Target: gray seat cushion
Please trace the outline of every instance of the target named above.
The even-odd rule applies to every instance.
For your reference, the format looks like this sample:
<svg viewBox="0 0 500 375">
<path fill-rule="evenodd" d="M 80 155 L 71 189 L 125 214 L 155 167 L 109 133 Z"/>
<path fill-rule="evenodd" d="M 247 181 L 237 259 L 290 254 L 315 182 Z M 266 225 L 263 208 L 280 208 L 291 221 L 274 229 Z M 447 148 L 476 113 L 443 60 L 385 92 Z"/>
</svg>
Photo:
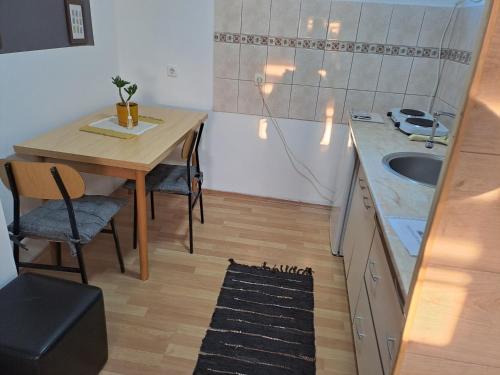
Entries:
<svg viewBox="0 0 500 375">
<path fill-rule="evenodd" d="M 187 166 L 160 164 L 152 170 L 146 177 L 146 188 L 147 192 L 156 191 L 180 194 L 189 194 L 189 188 L 187 178 Z M 124 187 L 131 190 L 135 190 L 136 186 L 135 181 L 129 180 L 125 183 Z M 197 177 L 197 168 L 194 166 L 191 167 L 191 178 Z"/>
<path fill-rule="evenodd" d="M 33 237 L 57 241 L 68 241 L 73 238 L 67 209 L 63 200 L 54 200 L 45 203 L 26 214 L 21 216 L 20 221 L 20 236 L 31 238 Z M 103 196 L 86 196 L 72 201 L 78 229 L 82 243 L 88 243 L 99 233 L 105 228 L 110 221 L 126 203 L 125 200 Z M 12 224 L 10 224 L 8 229 L 12 231 Z"/>
</svg>

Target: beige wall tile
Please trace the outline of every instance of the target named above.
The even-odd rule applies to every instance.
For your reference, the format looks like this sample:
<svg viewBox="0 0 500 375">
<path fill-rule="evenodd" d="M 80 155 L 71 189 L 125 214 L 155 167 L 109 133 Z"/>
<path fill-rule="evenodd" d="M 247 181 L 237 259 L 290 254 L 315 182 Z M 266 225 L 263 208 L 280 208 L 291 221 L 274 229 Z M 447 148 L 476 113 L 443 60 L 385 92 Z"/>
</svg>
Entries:
<svg viewBox="0 0 500 375">
<path fill-rule="evenodd" d="M 299 25 L 299 37 L 304 38 L 322 39 L 326 38 L 327 32 L 329 15 L 330 11 L 331 0 L 306 0 L 302 1 Z"/>
<path fill-rule="evenodd" d="M 387 41 L 388 44 L 415 46 L 416 45 L 422 24 L 425 11 L 425 7 L 421 6 L 399 5 L 395 5 L 393 10 Z"/>
<path fill-rule="evenodd" d="M 343 112 L 346 96 L 346 90 L 344 89 L 320 88 L 319 91 L 315 120 L 323 122 L 327 120 L 327 118 L 332 118 L 333 123 L 342 123 Z"/>
<path fill-rule="evenodd" d="M 298 33 L 298 27 L 300 12 L 300 0 L 272 0 L 270 30 L 270 35 L 274 36 L 289 37 L 297 37 Z"/>
<path fill-rule="evenodd" d="M 241 22 L 242 0 L 215 0 L 215 31 L 221 32 L 240 33 L 241 29 Z"/>
<path fill-rule="evenodd" d="M 280 84 L 266 84 L 266 87 L 264 97 L 273 117 L 287 118 L 289 113 L 289 109 L 291 90 L 292 85 Z M 268 114 L 265 107 L 263 112 L 266 117 Z"/>
<path fill-rule="evenodd" d="M 262 115 L 262 99 L 259 93 L 258 88 L 253 81 L 243 81 L 239 81 L 238 106 L 238 113 L 256 115 Z"/>
<path fill-rule="evenodd" d="M 354 54 L 352 66 L 348 86 L 349 89 L 362 90 L 375 91 L 376 89 L 381 66 L 383 55 L 367 54 Z"/>
<path fill-rule="evenodd" d="M 226 78 L 237 79 L 239 74 L 239 67 L 240 45 L 236 44 L 224 43 L 214 43 L 214 74 L 216 78 Z"/>
<path fill-rule="evenodd" d="M 361 2 L 343 1 L 335 1 L 332 2 L 328 32 L 328 39 L 333 39 L 347 41 L 355 41 L 356 38 L 361 11 Z"/>
<path fill-rule="evenodd" d="M 227 112 L 237 112 L 238 85 L 238 81 L 236 80 L 214 78 L 214 102 L 213 107 L 214 111 Z"/>
<path fill-rule="evenodd" d="M 470 66 L 451 61 L 446 61 L 442 73 L 438 90 L 438 96 L 446 102 L 455 107 L 459 107 L 461 101 L 466 91 L 469 80 L 470 70 Z"/>
<path fill-rule="evenodd" d="M 289 117 L 296 119 L 308 120 L 312 121 L 315 119 L 315 115 L 318 92 L 318 87 L 293 85 L 292 88 L 290 104 Z"/>
<path fill-rule="evenodd" d="M 400 56 L 389 56 L 385 55 L 383 59 L 377 90 L 378 91 L 394 93 L 405 93 L 407 86 L 412 65 L 413 58 Z"/>
<path fill-rule="evenodd" d="M 293 76 L 295 69 L 295 48 L 268 46 L 268 52 L 266 70 L 266 82 L 277 83 L 292 83 Z"/>
<path fill-rule="evenodd" d="M 419 35 L 418 46 L 427 47 L 439 47 L 440 42 L 450 15 L 452 8 L 448 7 L 426 7 L 421 31 Z M 449 37 L 444 45 L 448 45 Z"/>
<path fill-rule="evenodd" d="M 247 34 L 268 35 L 269 31 L 269 25 L 271 5 L 271 0 L 243 0 L 242 21 L 242 33 Z"/>
<path fill-rule="evenodd" d="M 324 56 L 323 67 L 324 72 L 322 72 L 320 86 L 324 87 L 339 88 L 347 88 L 349 79 L 349 75 L 353 57 L 353 53 L 349 52 L 326 51 Z"/>
<path fill-rule="evenodd" d="M 390 22 L 393 6 L 388 4 L 363 3 L 357 36 L 357 42 L 378 43 L 385 43 L 387 38 Z"/>
<path fill-rule="evenodd" d="M 241 45 L 240 59 L 239 78 L 243 80 L 249 80 L 254 81 L 256 73 L 263 74 L 265 73 L 265 69 L 267 58 L 267 46 Z"/>
<path fill-rule="evenodd" d="M 429 96 L 433 94 L 433 90 L 437 79 L 436 75 L 437 75 L 438 60 L 429 58 L 414 58 L 413 64 L 408 85 L 407 92 L 408 94 L 425 95 Z"/>
<path fill-rule="evenodd" d="M 480 25 L 484 7 L 484 6 L 461 7 L 457 13 L 457 20 L 451 38 L 451 42 L 450 47 L 461 50 L 473 51 L 479 37 Z"/>
<path fill-rule="evenodd" d="M 295 70 L 293 78 L 293 83 L 295 84 L 317 86 L 319 85 L 320 77 L 320 71 L 322 67 L 324 51 L 319 50 L 297 49 L 295 59 Z"/>
</svg>

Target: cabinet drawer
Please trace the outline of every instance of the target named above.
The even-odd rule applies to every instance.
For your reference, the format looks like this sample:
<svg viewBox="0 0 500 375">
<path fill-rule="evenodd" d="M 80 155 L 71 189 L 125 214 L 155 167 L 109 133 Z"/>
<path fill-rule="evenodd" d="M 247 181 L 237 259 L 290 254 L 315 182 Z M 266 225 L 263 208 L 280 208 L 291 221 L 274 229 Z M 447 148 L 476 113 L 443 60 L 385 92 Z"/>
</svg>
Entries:
<svg viewBox="0 0 500 375">
<path fill-rule="evenodd" d="M 399 298 L 385 253 L 380 233 L 376 229 L 365 273 L 365 281 L 369 299 L 383 367 L 386 374 L 390 374 L 398 351 L 403 322 L 403 314 Z"/>
<path fill-rule="evenodd" d="M 353 332 L 356 351 L 356 356 L 359 375 L 383 375 L 383 370 L 380 360 L 379 351 L 368 300 L 366 288 L 365 289 L 364 282 L 360 291 L 359 300 L 357 305 L 357 309 L 353 323 Z"/>
</svg>

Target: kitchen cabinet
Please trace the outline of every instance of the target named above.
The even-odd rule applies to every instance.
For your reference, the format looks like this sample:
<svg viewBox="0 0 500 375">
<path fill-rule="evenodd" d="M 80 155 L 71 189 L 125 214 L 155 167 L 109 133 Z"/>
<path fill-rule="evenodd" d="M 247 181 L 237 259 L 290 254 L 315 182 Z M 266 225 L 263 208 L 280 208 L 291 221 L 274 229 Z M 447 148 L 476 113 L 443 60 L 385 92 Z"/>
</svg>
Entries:
<svg viewBox="0 0 500 375">
<path fill-rule="evenodd" d="M 353 192 L 343 245 L 344 263 L 346 272 L 348 293 L 351 315 L 351 319 L 353 319 L 362 283 L 371 244 L 375 229 L 375 212 L 373 202 L 367 185 L 365 175 L 360 165 L 354 182 L 355 186 Z"/>
<path fill-rule="evenodd" d="M 373 319 L 384 372 L 386 374 L 391 374 L 399 346 L 403 322 L 403 312 L 399 296 L 387 260 L 382 239 L 378 230 L 376 230 L 372 244 L 364 277 L 365 282 Z"/>
<path fill-rule="evenodd" d="M 403 304 L 398 291 L 397 281 L 391 268 L 391 261 L 386 251 L 381 231 L 377 224 L 377 215 L 372 197 L 362 165 L 360 165 L 353 180 L 353 184 L 349 211 L 344 233 L 342 246 L 347 284 L 348 295 L 359 374 L 379 375 L 391 375 L 400 345 L 402 328 L 404 323 Z"/>
</svg>

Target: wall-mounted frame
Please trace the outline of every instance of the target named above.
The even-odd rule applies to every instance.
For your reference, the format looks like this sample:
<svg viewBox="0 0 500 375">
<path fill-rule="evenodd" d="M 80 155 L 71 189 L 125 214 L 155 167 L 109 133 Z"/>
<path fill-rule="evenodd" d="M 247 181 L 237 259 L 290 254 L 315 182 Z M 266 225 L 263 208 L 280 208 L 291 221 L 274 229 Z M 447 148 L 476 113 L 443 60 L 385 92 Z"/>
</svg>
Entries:
<svg viewBox="0 0 500 375">
<path fill-rule="evenodd" d="M 81 0 L 65 0 L 66 20 L 70 44 L 74 45 L 85 44 L 87 43 L 87 33 L 85 29 L 85 19 L 84 8 Z"/>
</svg>

